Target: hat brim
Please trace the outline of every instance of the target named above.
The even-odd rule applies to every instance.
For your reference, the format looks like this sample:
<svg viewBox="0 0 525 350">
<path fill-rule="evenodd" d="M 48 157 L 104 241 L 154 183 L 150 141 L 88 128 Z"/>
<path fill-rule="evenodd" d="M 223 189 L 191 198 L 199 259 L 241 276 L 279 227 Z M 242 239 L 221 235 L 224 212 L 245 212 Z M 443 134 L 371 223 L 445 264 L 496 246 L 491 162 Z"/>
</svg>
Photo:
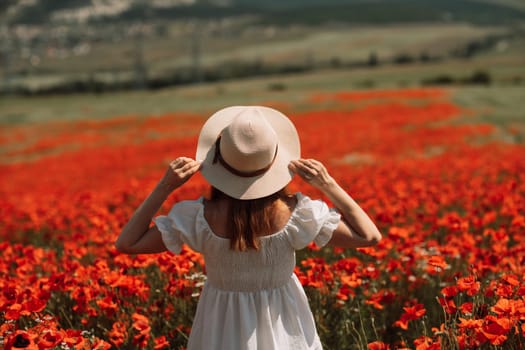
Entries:
<svg viewBox="0 0 525 350">
<path fill-rule="evenodd" d="M 288 168 L 290 161 L 300 158 L 300 143 L 298 134 L 292 122 L 282 113 L 269 107 L 257 106 L 248 108 L 257 108 L 261 115 L 267 120 L 274 130 L 279 141 L 276 157 L 270 168 L 263 174 L 252 177 L 243 177 L 235 175 L 222 166 L 219 162 L 214 163 L 215 145 L 217 138 L 221 133 L 235 118 L 247 108 L 243 106 L 235 106 L 222 109 L 211 116 L 204 125 L 199 136 L 196 155 L 196 160 L 202 160 L 201 173 L 210 184 L 226 194 L 234 198 L 246 200 L 265 197 L 282 189 L 292 180 L 293 174 Z"/>
</svg>

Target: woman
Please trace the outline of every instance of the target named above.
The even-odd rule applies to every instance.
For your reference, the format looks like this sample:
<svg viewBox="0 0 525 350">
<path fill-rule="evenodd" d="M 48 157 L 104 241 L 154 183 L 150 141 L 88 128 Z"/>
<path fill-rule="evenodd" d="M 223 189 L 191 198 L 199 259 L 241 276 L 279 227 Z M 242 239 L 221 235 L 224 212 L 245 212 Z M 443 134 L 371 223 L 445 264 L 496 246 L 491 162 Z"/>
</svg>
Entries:
<svg viewBox="0 0 525 350">
<path fill-rule="evenodd" d="M 376 244 L 381 238 L 379 231 L 367 215 L 330 175 L 322 163 L 313 159 L 300 159 L 300 143 L 295 127 L 285 115 L 271 108 L 258 106 L 235 106 L 225 108 L 212 115 L 204 125 L 200 133 L 195 160 L 182 156 L 173 161 L 163 177 L 124 227 L 116 243 L 118 250 L 127 254 L 158 253 L 168 250 L 179 254 L 183 243 L 203 254 L 206 264 L 207 280 L 200 297 L 188 344 L 188 350 L 209 349 L 322 349 L 304 290 L 294 273 L 296 251 L 314 242 L 319 246 L 330 245 L 347 248 L 370 246 Z M 150 228 L 150 222 L 170 193 L 182 185 L 199 169 L 212 187 L 212 196 L 208 199 L 187 200 L 175 204 L 168 215 L 155 217 L 155 224 Z M 301 193 L 289 194 L 285 189 L 295 173 L 329 198 L 337 210 L 331 209 L 322 200 L 313 200 Z"/>
</svg>

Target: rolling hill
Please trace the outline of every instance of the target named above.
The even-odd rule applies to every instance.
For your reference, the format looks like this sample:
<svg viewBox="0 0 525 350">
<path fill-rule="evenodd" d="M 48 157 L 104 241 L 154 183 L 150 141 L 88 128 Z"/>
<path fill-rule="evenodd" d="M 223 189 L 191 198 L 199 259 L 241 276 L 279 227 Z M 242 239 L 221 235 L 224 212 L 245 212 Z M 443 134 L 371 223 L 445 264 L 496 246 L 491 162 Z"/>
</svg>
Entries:
<svg viewBox="0 0 525 350">
<path fill-rule="evenodd" d="M 515 0 L 334 0 L 289 0 L 284 2 L 277 0 L 260 1 L 248 0 L 154 0 L 150 1 L 138 0 L 87 1 L 75 0 L 4 0 L 0 5 L 0 12 L 4 21 L 15 23 L 79 22 L 116 20 L 121 21 L 131 21 L 140 19 L 215 18 L 243 15 L 256 15 L 262 23 L 281 24 L 319 24 L 329 21 L 333 22 L 378 24 L 406 22 L 443 22 L 458 21 L 479 24 L 508 24 L 525 21 L 525 6 Z"/>
</svg>

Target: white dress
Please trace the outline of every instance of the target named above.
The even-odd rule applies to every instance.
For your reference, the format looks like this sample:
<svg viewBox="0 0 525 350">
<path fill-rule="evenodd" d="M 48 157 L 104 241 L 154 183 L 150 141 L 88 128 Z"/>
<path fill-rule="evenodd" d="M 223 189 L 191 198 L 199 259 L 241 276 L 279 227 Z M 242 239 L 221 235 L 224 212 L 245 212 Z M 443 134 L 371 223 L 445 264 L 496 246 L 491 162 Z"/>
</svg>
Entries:
<svg viewBox="0 0 525 350">
<path fill-rule="evenodd" d="M 202 253 L 205 259 L 207 279 L 202 291 L 187 346 L 188 350 L 285 350 L 322 349 L 305 292 L 294 272 L 295 262 L 295 251 L 304 248 L 313 241 L 319 246 L 324 246 L 330 239 L 340 220 L 340 215 L 320 200 L 313 200 L 297 192 L 298 202 L 289 220 L 283 229 L 271 235 L 260 238 L 260 249 L 242 252 L 230 250 L 229 239 L 220 237 L 213 233 L 204 216 L 203 198 L 176 203 L 167 216 L 157 216 L 154 221 L 161 233 L 165 245 L 171 252 L 179 253 L 184 242 L 194 250 Z"/>
</svg>

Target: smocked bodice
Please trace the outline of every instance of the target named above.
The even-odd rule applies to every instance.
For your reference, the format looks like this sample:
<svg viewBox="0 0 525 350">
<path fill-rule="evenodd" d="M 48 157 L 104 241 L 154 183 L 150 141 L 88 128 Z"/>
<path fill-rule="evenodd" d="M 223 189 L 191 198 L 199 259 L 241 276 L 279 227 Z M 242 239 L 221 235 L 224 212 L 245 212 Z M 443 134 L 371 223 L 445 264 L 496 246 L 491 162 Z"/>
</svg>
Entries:
<svg viewBox="0 0 525 350">
<path fill-rule="evenodd" d="M 206 273 L 208 282 L 217 288 L 224 290 L 239 291 L 256 291 L 256 290 L 277 288 L 287 283 L 293 273 L 295 264 L 295 252 L 282 231 L 276 234 L 261 238 L 259 250 L 237 251 L 229 249 L 229 240 L 215 236 L 203 248 L 206 266 Z"/>
</svg>

